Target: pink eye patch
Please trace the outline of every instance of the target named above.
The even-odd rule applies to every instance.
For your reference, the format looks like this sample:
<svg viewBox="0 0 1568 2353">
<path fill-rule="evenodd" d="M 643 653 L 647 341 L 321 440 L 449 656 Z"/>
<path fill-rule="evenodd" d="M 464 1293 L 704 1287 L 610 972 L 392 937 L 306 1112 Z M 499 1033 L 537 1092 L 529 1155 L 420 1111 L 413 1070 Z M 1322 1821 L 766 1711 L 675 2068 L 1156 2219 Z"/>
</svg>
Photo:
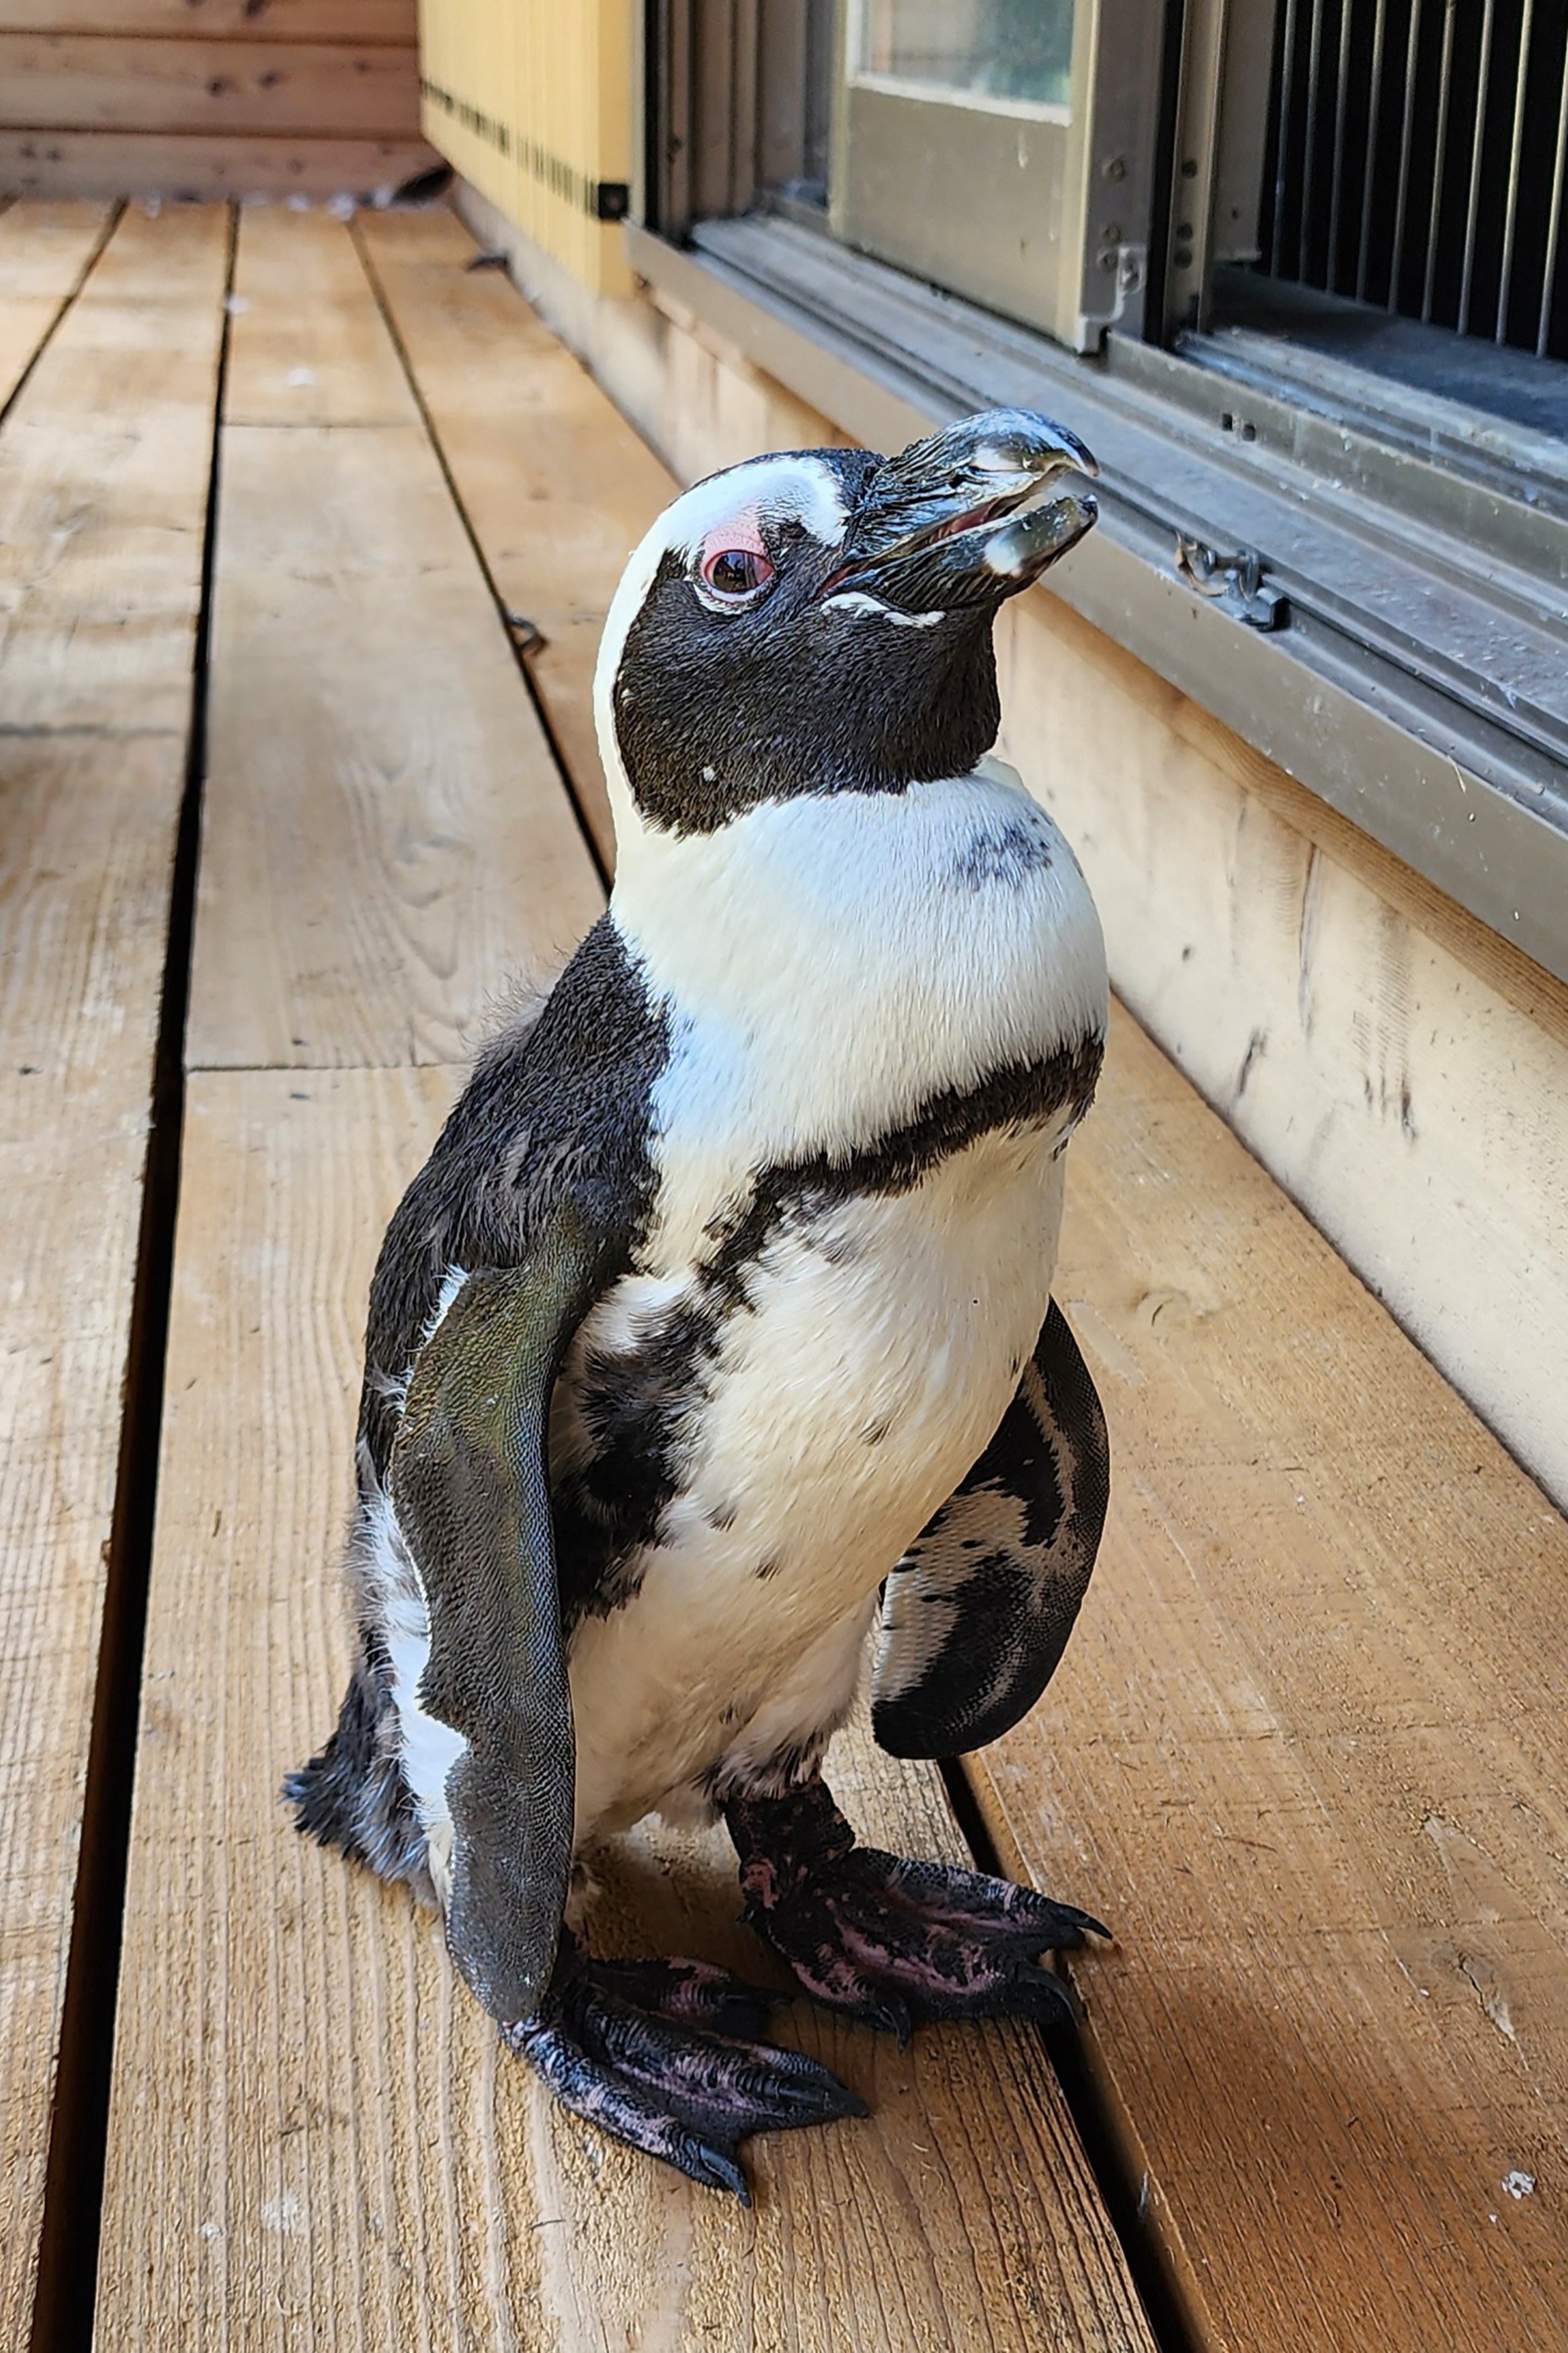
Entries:
<svg viewBox="0 0 1568 2353">
<path fill-rule="evenodd" d="M 750 507 L 709 531 L 702 541 L 700 557 L 700 567 L 715 555 L 727 551 L 738 551 L 767 558 L 757 508 Z"/>
</svg>

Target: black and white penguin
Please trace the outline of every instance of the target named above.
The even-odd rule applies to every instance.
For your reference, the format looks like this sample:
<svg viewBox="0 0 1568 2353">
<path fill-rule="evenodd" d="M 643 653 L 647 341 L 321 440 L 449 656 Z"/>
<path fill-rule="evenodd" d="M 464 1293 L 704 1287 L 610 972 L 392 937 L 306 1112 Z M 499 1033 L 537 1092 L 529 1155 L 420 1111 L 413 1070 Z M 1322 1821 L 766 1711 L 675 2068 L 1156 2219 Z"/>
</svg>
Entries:
<svg viewBox="0 0 1568 2353">
<path fill-rule="evenodd" d="M 890 459 L 838 448 L 759 458 L 679 497 L 633 554 L 608 616 L 596 677 L 597 725 L 618 831 L 614 896 L 538 1014 L 492 1043 L 389 1228 L 372 1289 L 350 1567 L 360 1648 L 337 1731 L 289 1786 L 301 1827 L 442 1905 L 452 1957 L 476 1995 L 567 2105 L 705 2182 L 747 2194 L 735 2150 L 747 2132 L 865 2111 L 816 2062 L 764 2042 L 766 1997 L 708 1964 L 593 1958 L 567 1917 L 584 1851 L 648 1813 L 722 1815 L 736 1843 L 750 1919 L 814 1997 L 901 2034 L 928 2017 L 1053 2012 L 1067 1997 L 1041 1954 L 1081 1943 L 1090 1915 L 996 1879 L 859 1847 L 820 1777 L 825 1746 L 851 1707 L 874 1624 L 873 1731 L 895 1756 L 943 1757 L 994 1739 L 1035 1702 L 1060 1658 L 1094 1562 L 1108 1499 L 1108 1449 L 1096 1391 L 1051 1293 L 1068 1141 L 1096 1086 L 1108 1011 L 1102 934 L 1080 871 L 1061 833 L 989 750 L 998 728 L 994 617 L 1092 524 L 1089 454 L 1063 429 L 1024 411 L 969 417 Z"/>
</svg>

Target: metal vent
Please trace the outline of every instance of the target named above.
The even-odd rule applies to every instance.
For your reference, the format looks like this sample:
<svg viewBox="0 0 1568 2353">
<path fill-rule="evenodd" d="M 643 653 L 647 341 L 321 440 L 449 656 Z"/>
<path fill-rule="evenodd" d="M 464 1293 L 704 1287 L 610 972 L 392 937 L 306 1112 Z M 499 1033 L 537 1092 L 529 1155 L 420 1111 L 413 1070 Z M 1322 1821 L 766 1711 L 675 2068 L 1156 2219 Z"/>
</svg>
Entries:
<svg viewBox="0 0 1568 2353">
<path fill-rule="evenodd" d="M 1280 0 L 1262 241 L 1270 274 L 1383 307 L 1391 312 L 1540 354 L 1568 358 L 1568 12 L 1558 0 Z"/>
</svg>

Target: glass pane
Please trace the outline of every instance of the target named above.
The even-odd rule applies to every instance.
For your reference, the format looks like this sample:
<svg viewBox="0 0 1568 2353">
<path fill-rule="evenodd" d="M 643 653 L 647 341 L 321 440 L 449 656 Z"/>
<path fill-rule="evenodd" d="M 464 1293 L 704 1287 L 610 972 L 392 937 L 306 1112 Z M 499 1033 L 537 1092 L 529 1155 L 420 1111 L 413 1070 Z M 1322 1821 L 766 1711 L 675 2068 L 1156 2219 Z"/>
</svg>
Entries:
<svg viewBox="0 0 1568 2353">
<path fill-rule="evenodd" d="M 1069 99 L 1073 0 L 860 0 L 856 79 L 896 87 L 908 95 L 1016 113 L 1066 108 Z"/>
</svg>

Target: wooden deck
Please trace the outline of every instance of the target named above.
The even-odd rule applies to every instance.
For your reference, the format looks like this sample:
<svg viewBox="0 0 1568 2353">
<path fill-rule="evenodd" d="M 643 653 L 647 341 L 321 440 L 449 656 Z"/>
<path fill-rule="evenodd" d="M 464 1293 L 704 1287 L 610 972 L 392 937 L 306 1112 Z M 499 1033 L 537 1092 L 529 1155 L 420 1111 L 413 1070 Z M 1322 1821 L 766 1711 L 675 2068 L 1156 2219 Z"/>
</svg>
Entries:
<svg viewBox="0 0 1568 2353">
<path fill-rule="evenodd" d="M 752 2144 L 759 2200 L 745 2215 L 552 2112 L 455 1981 L 430 1919 L 295 1837 L 276 1790 L 331 1722 L 347 1656 L 337 1585 L 363 1294 L 377 1239 L 510 976 L 551 970 L 599 907 L 607 841 L 586 707 L 595 632 L 626 548 L 670 488 L 658 464 L 447 214 L 143 213 L 19 202 L 0 216 L 0 1148 L 9 1220 L 0 1570 L 0 2343 L 59 2353 L 89 2341 L 110 2353 L 669 2348 L 981 2353 L 1551 2353 L 1568 2345 L 1568 1534 L 1560 1519 L 1171 1067 L 1121 1018 L 1099 1108 L 1074 1149 L 1061 1293 L 1102 1386 L 1117 1451 L 1112 1526 L 1079 1637 L 1040 1709 L 970 1771 L 970 1828 L 1016 1868 L 1110 1916 L 1121 1941 L 1079 1970 L 1088 2028 L 1055 2058 L 1025 2029 L 923 2033 L 907 2055 L 798 2006 L 791 2028 L 872 2098 L 870 2121 Z M 720 1841 L 642 1831 L 623 1844 L 607 1890 L 616 1935 L 758 1963 Z M 889 1843 L 964 1852 L 940 1777 L 891 1764 L 852 1736 L 833 1768 L 858 1820 Z M 521 667 L 507 611 L 546 640 Z"/>
</svg>

